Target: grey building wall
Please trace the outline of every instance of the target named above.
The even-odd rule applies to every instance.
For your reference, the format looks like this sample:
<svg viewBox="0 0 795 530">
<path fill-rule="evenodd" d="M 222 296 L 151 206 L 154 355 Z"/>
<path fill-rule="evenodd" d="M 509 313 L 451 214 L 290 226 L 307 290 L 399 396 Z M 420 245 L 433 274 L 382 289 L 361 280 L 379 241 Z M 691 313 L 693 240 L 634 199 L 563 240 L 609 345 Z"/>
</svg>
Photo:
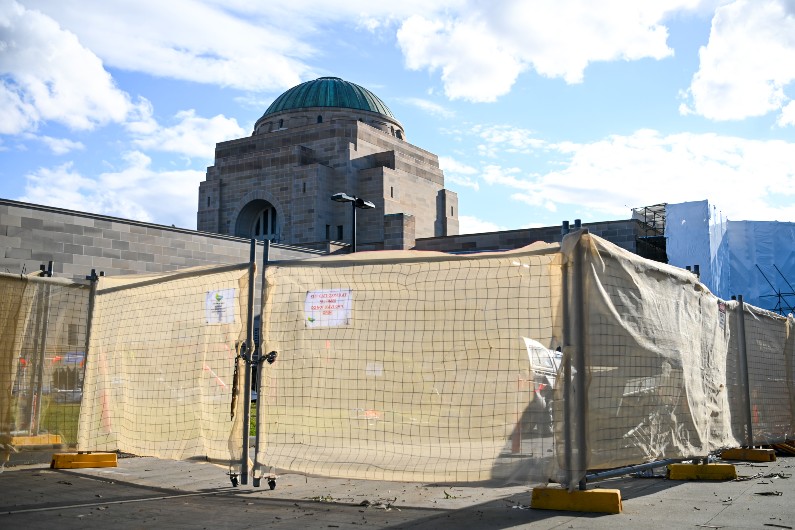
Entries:
<svg viewBox="0 0 795 530">
<path fill-rule="evenodd" d="M 443 237 L 417 239 L 414 249 L 445 252 L 451 252 L 505 250 L 519 248 L 540 241 L 551 243 L 562 241 L 561 226 L 551 227 L 534 228 L 476 234 L 471 234 Z M 601 237 L 633 253 L 637 253 L 637 238 L 645 234 L 640 221 L 635 219 L 591 223 L 583 223 L 583 227 L 588 229 L 591 233 Z"/>
<path fill-rule="evenodd" d="M 147 223 L 8 200 L 0 199 L 0 271 L 15 273 L 38 271 L 40 265 L 52 260 L 54 275 L 78 280 L 83 279 L 93 268 L 108 275 L 163 272 L 202 265 L 243 263 L 249 261 L 250 241 L 245 239 Z M 270 260 L 303 259 L 324 254 L 320 251 L 273 244 L 270 253 Z M 257 251 L 257 261 L 261 262 L 262 250 L 261 243 Z"/>
</svg>

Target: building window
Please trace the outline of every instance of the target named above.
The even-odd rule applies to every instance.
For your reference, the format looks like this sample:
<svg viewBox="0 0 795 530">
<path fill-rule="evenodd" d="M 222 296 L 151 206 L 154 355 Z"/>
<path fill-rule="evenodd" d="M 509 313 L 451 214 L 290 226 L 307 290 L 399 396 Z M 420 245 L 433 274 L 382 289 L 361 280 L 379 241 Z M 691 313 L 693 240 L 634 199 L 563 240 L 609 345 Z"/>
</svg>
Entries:
<svg viewBox="0 0 795 530">
<path fill-rule="evenodd" d="M 338 241 L 342 241 L 343 239 L 343 225 L 338 225 L 337 228 L 337 239 Z"/>
<path fill-rule="evenodd" d="M 452 206 L 451 207 L 451 211 L 450 209 L 451 213 L 450 214 L 452 218 L 454 215 L 454 210 Z"/>
<path fill-rule="evenodd" d="M 397 138 L 402 140 L 402 134 L 400 130 L 397 130 L 395 134 Z"/>
<path fill-rule="evenodd" d="M 322 115 L 318 115 L 317 118 L 317 123 L 320 124 L 323 122 L 323 118 Z"/>
<path fill-rule="evenodd" d="M 325 227 L 325 238 L 327 241 L 330 240 L 330 225 L 326 224 Z"/>
<path fill-rule="evenodd" d="M 284 125 L 284 121 L 285 120 L 281 119 L 279 121 L 279 129 L 282 129 Z"/>
<path fill-rule="evenodd" d="M 303 192 L 305 195 L 306 191 L 306 182 L 303 182 Z"/>
<path fill-rule="evenodd" d="M 392 187 L 390 187 L 390 197 L 393 198 L 394 198 L 394 188 Z"/>
<path fill-rule="evenodd" d="M 211 199 L 209 195 L 207 198 L 207 207 L 208 209 L 211 205 Z"/>
<path fill-rule="evenodd" d="M 79 332 L 77 324 L 68 324 L 68 344 L 71 346 L 78 346 L 78 340 Z"/>
</svg>

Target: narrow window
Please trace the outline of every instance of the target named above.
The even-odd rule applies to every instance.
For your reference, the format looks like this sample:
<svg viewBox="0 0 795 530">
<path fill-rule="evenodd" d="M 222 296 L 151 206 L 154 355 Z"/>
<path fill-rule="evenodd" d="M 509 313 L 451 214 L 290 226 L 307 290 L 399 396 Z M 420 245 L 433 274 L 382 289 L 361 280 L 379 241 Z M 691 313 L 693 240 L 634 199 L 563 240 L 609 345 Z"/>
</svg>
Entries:
<svg viewBox="0 0 795 530">
<path fill-rule="evenodd" d="M 454 211 L 452 205 L 451 208 L 451 217 L 454 216 Z"/>
<path fill-rule="evenodd" d="M 303 192 L 305 195 L 306 191 L 306 182 L 303 182 Z"/>
<path fill-rule="evenodd" d="M 322 115 L 318 115 L 317 118 L 317 123 L 319 124 L 323 122 L 323 120 Z"/>
<path fill-rule="evenodd" d="M 207 198 L 207 208 L 209 208 L 211 204 L 211 199 L 209 195 Z"/>
<path fill-rule="evenodd" d="M 282 120 L 281 118 L 279 121 L 279 129 L 283 128 L 284 122 L 283 118 Z"/>
<path fill-rule="evenodd" d="M 397 138 L 402 140 L 402 134 L 400 130 L 397 130 L 396 133 L 395 132 Z"/>
<path fill-rule="evenodd" d="M 394 198 L 394 188 L 392 187 L 390 187 L 390 197 L 393 198 Z"/>
<path fill-rule="evenodd" d="M 337 239 L 338 241 L 342 241 L 343 237 L 343 225 L 338 225 L 337 228 Z"/>
<path fill-rule="evenodd" d="M 325 227 L 325 238 L 326 240 L 330 240 L 330 225 L 326 224 Z"/>
<path fill-rule="evenodd" d="M 71 346 L 76 346 L 78 343 L 78 324 L 68 324 L 68 344 Z"/>
</svg>

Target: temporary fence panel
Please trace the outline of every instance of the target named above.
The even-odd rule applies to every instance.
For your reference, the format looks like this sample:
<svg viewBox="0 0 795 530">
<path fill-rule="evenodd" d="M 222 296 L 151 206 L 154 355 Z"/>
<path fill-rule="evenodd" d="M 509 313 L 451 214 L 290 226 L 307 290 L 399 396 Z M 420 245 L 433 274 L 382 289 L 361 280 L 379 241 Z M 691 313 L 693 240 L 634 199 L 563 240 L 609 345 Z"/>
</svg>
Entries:
<svg viewBox="0 0 795 530">
<path fill-rule="evenodd" d="M 87 451 L 118 451 L 169 459 L 206 458 L 220 462 L 237 460 L 241 455 L 242 435 L 241 401 L 234 407 L 231 400 L 236 358 L 236 343 L 244 341 L 248 287 L 248 264 L 188 269 L 174 273 L 146 276 L 99 277 L 91 324 L 83 403 L 79 426 L 79 449 Z"/>
<path fill-rule="evenodd" d="M 0 441 L 8 453 L 16 440 L 17 446 L 55 443 L 72 444 L 76 442 L 78 412 L 82 393 L 82 384 L 88 287 L 68 280 L 6 274 L 0 274 L 0 292 L 4 293 L 0 301 Z"/>
<path fill-rule="evenodd" d="M 563 351 L 568 355 L 585 355 L 587 469 L 603 469 L 667 458 L 704 456 L 715 449 L 737 443 L 732 435 L 731 418 L 725 386 L 728 343 L 728 325 L 717 298 L 702 286 L 695 276 L 681 269 L 643 259 L 595 236 L 583 234 L 581 244 L 585 246 L 584 274 L 584 343 Z M 567 237 L 562 248 L 570 263 L 580 234 Z M 577 469 L 575 482 L 585 474 L 585 469 Z"/>
<path fill-rule="evenodd" d="M 792 397 L 792 383 L 793 341 L 791 335 L 792 327 L 791 320 L 759 308 L 745 304 L 745 331 L 747 355 L 749 392 L 750 402 L 749 406 L 754 446 L 781 442 L 795 438 L 795 424 L 793 420 Z"/>
<path fill-rule="evenodd" d="M 552 398 L 560 356 L 560 256 L 557 245 L 538 244 L 517 251 L 463 256 L 424 252 L 380 252 L 268 265 L 264 289 L 263 352 L 277 351 L 276 363 L 264 366 L 264 379 L 257 410 L 261 436 L 256 459 L 268 472 L 280 470 L 350 478 L 414 481 L 527 481 L 532 477 L 543 479 L 556 475 L 555 448 L 551 432 Z"/>
</svg>

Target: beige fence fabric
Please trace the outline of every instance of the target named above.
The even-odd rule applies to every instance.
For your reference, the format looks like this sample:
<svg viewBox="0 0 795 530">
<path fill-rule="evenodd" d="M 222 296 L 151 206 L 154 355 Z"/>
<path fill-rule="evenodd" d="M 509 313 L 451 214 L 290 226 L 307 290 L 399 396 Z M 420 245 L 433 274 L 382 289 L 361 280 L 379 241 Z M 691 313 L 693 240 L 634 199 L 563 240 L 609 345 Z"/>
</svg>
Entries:
<svg viewBox="0 0 795 530">
<path fill-rule="evenodd" d="M 118 451 L 170 459 L 205 458 L 221 461 L 237 460 L 242 448 L 242 427 L 236 428 L 229 414 L 237 342 L 244 341 L 248 290 L 248 263 L 237 266 L 190 269 L 171 274 L 114 278 L 100 277 L 96 292 L 85 382 L 85 394 L 79 424 L 79 449 L 90 451 Z"/>
<path fill-rule="evenodd" d="M 0 274 L 0 392 L 0 443 L 7 459 L 13 444 L 75 443 L 77 417 L 80 401 L 85 339 L 87 287 L 67 280 L 8 274 Z"/>
<path fill-rule="evenodd" d="M 542 244 L 519 251 L 473 256 L 460 256 L 415 252 L 376 252 L 341 258 L 324 258 L 268 267 L 265 286 L 264 351 L 278 351 L 278 359 L 272 366 L 265 365 L 263 387 L 257 406 L 263 436 L 256 457 L 268 469 L 353 478 L 420 481 L 526 480 L 531 476 L 545 478 L 555 473 L 550 411 L 544 397 L 550 397 L 556 371 L 555 349 L 559 344 L 560 273 L 557 246 Z"/>
<path fill-rule="evenodd" d="M 726 387 L 726 369 L 729 338 L 729 323 L 720 301 L 698 282 L 696 276 L 681 269 L 643 259 L 597 237 L 585 234 L 581 237 L 587 248 L 584 275 L 586 310 L 587 419 L 588 469 L 603 469 L 667 458 L 704 456 L 717 449 L 738 443 L 731 429 L 731 413 Z"/>
</svg>

